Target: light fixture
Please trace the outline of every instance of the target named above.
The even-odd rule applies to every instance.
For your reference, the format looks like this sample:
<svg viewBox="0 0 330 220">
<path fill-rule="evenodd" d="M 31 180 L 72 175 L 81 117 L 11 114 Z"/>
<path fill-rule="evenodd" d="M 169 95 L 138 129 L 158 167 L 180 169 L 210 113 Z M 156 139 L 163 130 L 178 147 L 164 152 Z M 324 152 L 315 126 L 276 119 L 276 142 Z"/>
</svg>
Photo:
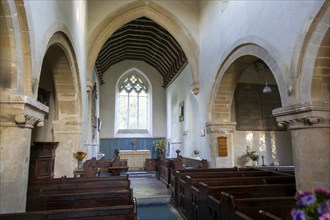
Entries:
<svg viewBox="0 0 330 220">
<path fill-rule="evenodd" d="M 263 93 L 271 93 L 272 91 L 271 87 L 268 85 L 267 80 L 267 74 L 268 73 L 264 72 L 265 76 L 265 87 L 263 89 Z"/>
<path fill-rule="evenodd" d="M 266 83 L 264 88 L 263 89 L 263 93 L 271 93 L 272 91 L 271 87 Z"/>
</svg>

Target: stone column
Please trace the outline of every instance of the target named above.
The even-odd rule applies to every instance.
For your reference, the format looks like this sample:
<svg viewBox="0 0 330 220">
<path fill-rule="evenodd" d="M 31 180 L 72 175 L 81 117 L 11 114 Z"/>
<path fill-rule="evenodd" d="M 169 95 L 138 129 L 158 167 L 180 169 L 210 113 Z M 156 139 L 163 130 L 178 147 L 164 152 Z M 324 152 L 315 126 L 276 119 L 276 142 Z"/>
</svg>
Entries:
<svg viewBox="0 0 330 220">
<path fill-rule="evenodd" d="M 293 152 L 297 190 L 302 190 L 313 191 L 319 187 L 330 189 L 330 128 L 329 124 L 330 118 L 329 103 L 325 102 L 305 102 L 305 103 L 284 107 L 273 110 L 273 114 L 276 118 L 280 126 L 286 126 L 291 132 Z"/>
<path fill-rule="evenodd" d="M 0 191 L 1 195 L 0 200 L 0 213 L 25 212 L 26 204 L 26 199 L 29 168 L 31 137 L 31 129 L 35 126 L 43 126 L 44 115 L 48 112 L 48 107 L 27 96 L 17 96 L 1 97 L 0 104 L 1 113 L 0 114 L 0 144 L 1 148 L 0 153 Z"/>
<path fill-rule="evenodd" d="M 233 133 L 235 130 L 236 122 L 220 123 L 213 123 L 209 122 L 211 123 L 206 123 L 206 128 L 207 132 L 210 136 L 211 142 L 211 155 L 212 155 L 210 163 L 211 163 L 211 167 L 232 167 L 234 166 L 233 143 Z M 220 156 L 218 150 L 218 137 L 222 136 L 227 138 L 227 156 Z"/>
</svg>

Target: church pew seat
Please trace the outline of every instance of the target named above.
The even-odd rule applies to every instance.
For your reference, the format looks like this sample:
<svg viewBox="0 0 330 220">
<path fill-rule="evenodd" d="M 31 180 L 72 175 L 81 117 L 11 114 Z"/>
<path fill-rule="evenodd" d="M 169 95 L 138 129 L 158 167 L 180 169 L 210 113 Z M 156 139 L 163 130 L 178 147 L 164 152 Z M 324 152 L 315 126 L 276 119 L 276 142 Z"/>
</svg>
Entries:
<svg viewBox="0 0 330 220">
<path fill-rule="evenodd" d="M 132 201 L 132 194 L 131 190 L 118 190 L 114 189 L 116 190 L 111 190 L 95 192 L 75 193 L 76 192 L 70 193 L 61 194 L 43 195 L 29 196 L 27 199 L 27 205 L 26 210 L 29 211 L 53 210 L 55 209 L 78 208 L 97 207 L 102 206 L 106 203 L 116 205 L 123 205 L 122 201 Z"/>
<path fill-rule="evenodd" d="M 186 209 L 191 211 L 185 212 L 188 217 L 192 217 L 193 213 L 199 212 L 197 210 L 199 202 L 198 196 L 199 190 L 195 187 L 199 187 L 198 186 L 201 181 L 209 186 L 222 186 L 245 185 L 253 185 L 264 184 L 295 183 L 295 178 L 292 176 L 257 176 L 243 177 L 221 178 L 216 178 L 206 179 L 200 178 L 194 179 L 189 176 L 187 176 L 185 189 L 184 194 L 179 196 L 184 197 L 180 200 L 183 203 L 181 209 Z"/>
<path fill-rule="evenodd" d="M 264 212 L 271 213 L 273 218 L 277 217 L 284 220 L 290 220 L 291 218 L 290 212 L 295 206 L 295 200 L 294 196 L 285 196 L 281 197 L 281 196 L 272 197 L 246 198 L 238 199 L 231 195 L 226 193 L 221 193 L 221 202 L 223 203 L 221 209 L 221 213 L 228 213 L 229 219 L 237 219 L 236 215 L 239 212 L 253 219 L 257 219 L 261 217 L 260 210 L 263 210 Z"/>
<path fill-rule="evenodd" d="M 118 205 L 116 206 L 94 207 L 90 208 L 66 209 L 57 210 L 37 211 L 18 213 L 0 214 L 0 219 L 5 220 L 13 220 L 11 219 L 20 220 L 48 220 L 52 219 L 55 220 L 70 220 L 72 219 L 89 220 L 89 219 L 94 220 L 138 220 L 134 212 L 134 205 Z"/>
<path fill-rule="evenodd" d="M 196 173 L 203 174 L 208 173 L 227 172 L 236 172 L 240 170 L 241 171 L 249 171 L 256 170 L 258 169 L 250 168 L 243 168 L 234 167 L 230 168 L 207 168 L 203 169 L 203 168 L 198 169 L 178 170 L 177 170 L 171 174 L 171 200 L 174 205 L 179 205 L 179 188 L 181 179 L 184 179 L 186 174 L 198 174 Z"/>
<path fill-rule="evenodd" d="M 276 197 L 282 197 L 278 199 L 282 199 L 285 198 L 286 203 L 285 208 L 289 202 L 289 204 L 294 205 L 294 196 L 296 191 L 295 184 L 290 183 L 286 184 L 274 184 L 252 185 L 220 186 L 222 187 L 208 187 L 205 183 L 200 183 L 198 190 L 198 199 L 197 206 L 193 205 L 192 212 L 194 209 L 198 209 L 199 219 L 203 219 L 203 216 L 209 216 L 208 212 L 209 213 L 213 213 L 212 216 L 221 216 L 221 219 L 227 219 L 228 208 L 226 203 L 223 194 L 231 196 L 242 200 L 236 200 L 242 203 L 245 201 L 245 207 L 240 203 L 241 210 L 245 211 L 249 209 L 248 200 L 251 206 L 257 207 L 258 200 L 260 202 L 259 209 L 266 209 L 268 212 L 273 210 L 264 207 L 268 207 L 266 203 L 272 200 Z M 192 187 L 195 192 L 196 187 Z M 275 206 L 275 204 L 271 204 L 270 206 Z M 260 205 L 264 202 L 264 206 Z"/>
</svg>

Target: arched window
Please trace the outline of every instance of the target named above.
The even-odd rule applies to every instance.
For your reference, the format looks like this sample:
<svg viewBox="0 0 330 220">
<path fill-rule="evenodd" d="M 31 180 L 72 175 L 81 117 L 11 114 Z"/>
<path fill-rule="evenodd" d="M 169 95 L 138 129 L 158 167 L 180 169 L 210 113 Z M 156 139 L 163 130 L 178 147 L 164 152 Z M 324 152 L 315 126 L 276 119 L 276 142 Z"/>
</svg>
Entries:
<svg viewBox="0 0 330 220">
<path fill-rule="evenodd" d="M 150 105 L 151 95 L 149 89 L 151 90 L 147 79 L 140 73 L 136 70 L 131 70 L 120 79 L 119 78 L 117 89 L 117 102 L 118 106 L 116 114 L 117 116 L 117 130 L 118 134 L 122 134 L 127 133 L 131 134 L 134 133 L 150 133 L 151 116 L 150 109 Z"/>
</svg>

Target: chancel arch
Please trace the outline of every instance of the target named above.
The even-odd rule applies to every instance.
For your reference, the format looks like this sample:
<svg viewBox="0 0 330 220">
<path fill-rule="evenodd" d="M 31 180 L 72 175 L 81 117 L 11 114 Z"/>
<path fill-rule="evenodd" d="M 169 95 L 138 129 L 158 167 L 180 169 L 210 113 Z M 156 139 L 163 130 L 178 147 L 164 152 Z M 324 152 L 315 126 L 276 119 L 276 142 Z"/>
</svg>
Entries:
<svg viewBox="0 0 330 220">
<path fill-rule="evenodd" d="M 210 135 L 211 141 L 211 155 L 215 155 L 212 159 L 213 165 L 217 167 L 229 167 L 235 165 L 246 166 L 248 161 L 242 161 L 242 157 L 246 152 L 246 147 L 248 146 L 260 154 L 265 156 L 264 161 L 267 166 L 278 162 L 287 165 L 293 165 L 292 153 L 289 153 L 279 158 L 281 152 L 285 152 L 279 148 L 287 147 L 288 153 L 291 145 L 290 134 L 284 129 L 277 129 L 277 125 L 275 119 L 272 115 L 272 108 L 280 107 L 287 96 L 279 87 L 285 87 L 284 81 L 278 64 L 264 48 L 254 44 L 246 44 L 238 47 L 226 58 L 221 66 L 214 84 L 210 105 L 210 120 L 207 124 L 207 131 Z M 274 95 L 276 90 L 277 104 L 273 106 L 265 101 L 263 89 L 267 83 L 274 90 L 270 94 Z M 221 155 L 218 150 L 219 145 L 218 137 L 226 137 L 227 147 L 225 155 Z M 259 115 L 257 120 L 248 122 L 251 118 L 243 114 Z M 238 102 L 234 102 L 243 94 L 248 96 Z M 272 128 L 263 127 L 269 122 L 273 124 Z M 259 126 L 253 125 L 253 121 L 259 123 Z M 251 103 L 247 102 L 249 96 Z M 244 100 L 246 107 L 241 101 Z M 250 109 L 246 109 L 247 105 Z"/>
<path fill-rule="evenodd" d="M 168 31 L 175 39 L 181 47 L 184 52 L 190 66 L 193 80 L 192 88 L 197 94 L 199 86 L 198 80 L 199 76 L 198 71 L 198 60 L 199 49 L 195 40 L 183 24 L 173 15 L 155 3 L 149 2 L 148 3 L 142 2 L 133 2 L 135 3 L 130 3 L 110 14 L 96 27 L 92 34 L 89 35 L 88 41 L 94 43 L 91 43 L 89 48 L 88 71 L 91 77 L 98 55 L 101 49 L 106 42 L 114 33 L 116 31 L 124 25 L 132 21 L 141 17 L 145 17 L 154 21 Z M 182 70 L 181 68 L 178 73 Z"/>
</svg>

